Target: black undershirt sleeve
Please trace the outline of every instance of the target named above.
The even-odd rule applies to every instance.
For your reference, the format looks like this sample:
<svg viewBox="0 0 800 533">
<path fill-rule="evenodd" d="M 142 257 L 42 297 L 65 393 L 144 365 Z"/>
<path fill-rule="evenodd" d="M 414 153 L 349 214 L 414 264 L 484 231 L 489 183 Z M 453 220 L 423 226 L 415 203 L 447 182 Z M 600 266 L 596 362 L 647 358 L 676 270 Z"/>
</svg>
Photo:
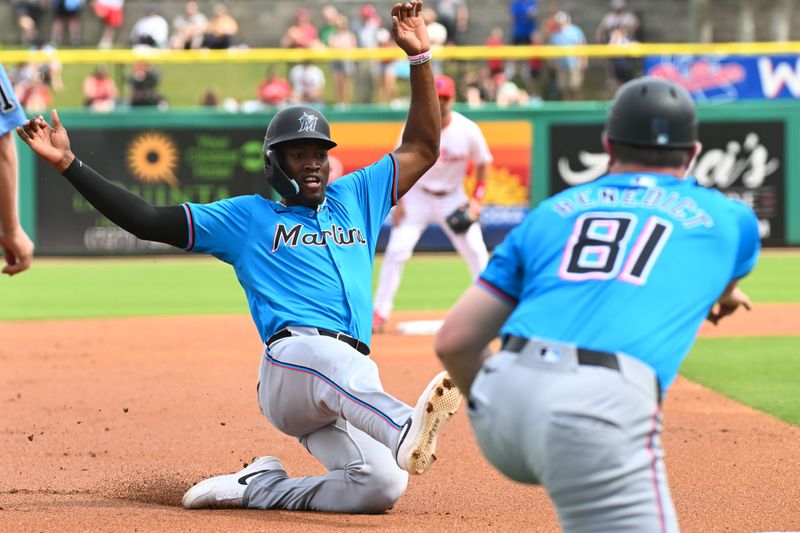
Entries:
<svg viewBox="0 0 800 533">
<path fill-rule="evenodd" d="M 188 224 L 184 208 L 179 205 L 156 207 L 140 197 L 112 183 L 76 158 L 62 174 L 89 203 L 110 220 L 139 239 L 164 243 L 184 249 L 189 241 Z"/>
</svg>

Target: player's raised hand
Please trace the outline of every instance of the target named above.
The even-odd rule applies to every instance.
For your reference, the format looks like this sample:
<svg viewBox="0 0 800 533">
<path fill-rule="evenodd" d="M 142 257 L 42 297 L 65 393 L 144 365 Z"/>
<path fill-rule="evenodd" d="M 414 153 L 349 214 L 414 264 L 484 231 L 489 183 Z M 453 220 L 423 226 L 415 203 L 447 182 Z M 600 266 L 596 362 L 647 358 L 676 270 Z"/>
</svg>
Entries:
<svg viewBox="0 0 800 533">
<path fill-rule="evenodd" d="M 417 55 L 430 50 L 430 44 L 425 24 L 421 15 L 423 4 L 423 0 L 413 0 L 402 3 L 398 3 L 394 5 L 391 12 L 392 18 L 392 34 L 396 44 L 410 56 Z"/>
<path fill-rule="evenodd" d="M 67 132 L 60 122 L 57 111 L 53 109 L 50 116 L 52 127 L 41 115 L 25 122 L 23 126 L 16 129 L 18 135 L 35 153 L 55 167 L 62 174 L 75 158 L 71 151 Z"/>
</svg>

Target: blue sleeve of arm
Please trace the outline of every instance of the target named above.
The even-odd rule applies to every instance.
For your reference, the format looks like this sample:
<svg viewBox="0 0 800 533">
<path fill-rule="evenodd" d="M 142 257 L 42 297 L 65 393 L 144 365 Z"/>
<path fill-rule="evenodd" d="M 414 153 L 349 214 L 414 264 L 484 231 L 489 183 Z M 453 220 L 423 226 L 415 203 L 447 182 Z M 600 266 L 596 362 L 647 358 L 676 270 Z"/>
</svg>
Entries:
<svg viewBox="0 0 800 533">
<path fill-rule="evenodd" d="M 186 251 L 210 254 L 232 265 L 238 258 L 248 238 L 255 196 L 245 196 L 222 200 L 209 204 L 184 204 L 189 230 L 189 236 Z"/>
<path fill-rule="evenodd" d="M 739 279 L 750 273 L 754 267 L 759 255 L 761 246 L 760 244 L 759 225 L 758 220 L 754 212 L 747 206 L 737 202 L 737 219 L 739 231 L 739 245 L 733 275 L 733 279 Z"/>
<path fill-rule="evenodd" d="M 3 135 L 22 125 L 26 120 L 26 116 L 22 107 L 19 103 L 15 95 L 13 87 L 2 65 L 0 65 L 0 135 Z"/>
<path fill-rule="evenodd" d="M 523 265 L 521 261 L 522 257 L 520 253 L 519 246 L 524 230 L 524 222 L 511 231 L 501 243 L 496 247 L 486 268 L 480 275 L 476 283 L 502 301 L 512 306 L 516 306 L 521 296 L 523 281 Z"/>
</svg>

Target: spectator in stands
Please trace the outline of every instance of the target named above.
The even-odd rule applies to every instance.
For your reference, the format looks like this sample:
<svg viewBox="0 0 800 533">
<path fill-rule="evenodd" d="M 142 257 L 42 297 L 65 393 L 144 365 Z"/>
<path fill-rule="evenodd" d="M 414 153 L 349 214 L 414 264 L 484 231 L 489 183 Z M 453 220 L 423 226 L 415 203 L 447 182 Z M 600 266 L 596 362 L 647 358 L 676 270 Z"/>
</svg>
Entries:
<svg viewBox="0 0 800 533">
<path fill-rule="evenodd" d="M 49 88 L 45 83 L 43 77 L 38 70 L 32 79 L 15 87 L 20 103 L 28 114 L 43 113 L 52 107 L 52 94 Z"/>
<path fill-rule="evenodd" d="M 348 105 L 352 102 L 353 92 L 353 78 L 355 71 L 355 63 L 351 60 L 339 59 L 330 62 L 330 69 L 333 80 L 333 93 L 334 101 L 338 104 Z M 349 29 L 347 16 L 339 15 L 336 21 L 336 31 L 330 35 L 328 45 L 331 49 L 340 50 L 352 49 L 357 47 L 357 40 L 355 34 Z"/>
<path fill-rule="evenodd" d="M 518 86 L 511 80 L 506 80 L 503 75 L 499 75 L 495 80 L 497 84 L 495 103 L 500 107 L 504 107 L 516 105 L 522 105 L 527 104 L 529 100 L 529 96 L 526 91 Z"/>
<path fill-rule="evenodd" d="M 438 21 L 438 16 L 435 10 L 429 8 L 425 8 L 422 14 L 426 27 L 431 46 L 444 46 L 448 40 L 448 31 L 446 27 Z"/>
<path fill-rule="evenodd" d="M 609 62 L 609 70 L 606 83 L 610 90 L 615 91 L 622 84 L 633 79 L 636 75 L 634 71 L 634 62 L 632 58 L 626 56 L 612 57 Z M 635 42 L 624 28 L 617 28 L 611 31 L 610 39 L 608 44 L 617 45 L 627 45 Z"/>
<path fill-rule="evenodd" d="M 395 67 L 395 61 L 391 60 L 381 60 L 379 63 L 379 80 L 377 100 L 380 103 L 390 103 L 397 98 L 398 94 L 397 81 L 397 77 Z M 377 35 L 379 48 L 390 48 L 396 45 L 388 29 L 380 28 Z M 407 64 L 408 60 L 404 60 Z"/>
<path fill-rule="evenodd" d="M 104 27 L 98 46 L 99 48 L 104 49 L 111 48 L 117 31 L 121 26 L 124 20 L 123 11 L 125 0 L 94 0 L 94 13 L 103 21 Z"/>
<path fill-rule="evenodd" d="M 115 108 L 118 95 L 118 90 L 114 81 L 109 75 L 105 66 L 99 66 L 83 80 L 83 91 L 84 105 L 92 111 L 101 112 L 110 112 Z"/>
<path fill-rule="evenodd" d="M 204 107 L 210 107 L 217 108 L 221 106 L 222 104 L 219 94 L 217 90 L 212 88 L 208 88 L 203 94 L 201 98 L 200 105 Z"/>
<path fill-rule="evenodd" d="M 82 42 L 80 19 L 80 14 L 85 0 L 53 0 L 53 7 L 54 17 L 51 29 L 51 33 L 50 42 L 54 44 L 61 44 L 65 27 L 67 28 L 69 44 L 73 46 L 79 46 Z"/>
<path fill-rule="evenodd" d="M 14 72 L 11 79 L 16 91 L 19 93 L 23 91 L 38 79 L 53 92 L 57 93 L 63 91 L 62 70 L 62 63 L 55 58 L 51 53 L 56 51 L 54 46 L 48 44 L 37 48 L 51 56 L 51 60 L 42 62 L 28 62 L 20 64 Z M 33 47 L 32 50 L 38 49 Z"/>
<path fill-rule="evenodd" d="M 161 106 L 166 104 L 165 100 L 158 91 L 158 86 L 160 82 L 160 73 L 147 63 L 139 62 L 134 65 L 132 74 L 129 79 L 130 95 L 131 93 L 130 106 Z"/>
<path fill-rule="evenodd" d="M 14 11 L 20 33 L 20 39 L 22 45 L 29 46 L 41 42 L 40 33 L 40 28 L 43 17 L 47 8 L 47 0 L 11 0 L 11 5 Z"/>
<path fill-rule="evenodd" d="M 531 37 L 537 29 L 537 24 L 538 4 L 537 0 L 512 0 L 510 4 L 511 20 L 511 45 L 527 45 L 531 44 Z"/>
<path fill-rule="evenodd" d="M 437 21 L 437 12 L 430 8 L 425 8 L 422 13 L 423 20 L 424 20 L 431 47 L 440 47 L 445 45 L 448 39 L 447 28 Z M 434 74 L 439 75 L 443 73 L 443 67 L 441 59 L 433 59 L 431 62 Z M 394 45 L 392 40 L 389 45 Z"/>
<path fill-rule="evenodd" d="M 293 94 L 292 99 L 294 103 L 309 105 L 319 105 L 323 103 L 325 83 L 325 75 L 321 68 L 307 60 L 292 67 L 289 73 L 289 77 L 293 90 Z"/>
<path fill-rule="evenodd" d="M 502 72 L 493 72 L 487 64 L 475 70 L 468 71 L 461 80 L 463 91 L 467 105 L 471 107 L 478 107 L 486 102 L 495 102 L 497 89 L 495 79 L 505 79 Z"/>
<path fill-rule="evenodd" d="M 381 20 L 372 4 L 363 4 L 359 11 L 359 19 L 355 24 L 353 30 L 360 48 L 375 48 L 379 47 L 378 33 L 382 26 Z M 371 103 L 377 86 L 379 86 L 381 70 L 378 61 L 365 61 L 356 62 L 356 79 L 355 83 L 356 91 L 356 101 L 360 103 Z"/>
<path fill-rule="evenodd" d="M 133 47 L 140 47 L 165 48 L 168 42 L 169 32 L 169 25 L 166 19 L 161 15 L 157 6 L 152 4 L 147 7 L 145 16 L 138 20 L 134 25 L 131 32 L 130 40 Z"/>
<path fill-rule="evenodd" d="M 588 62 L 586 57 L 579 57 L 571 56 L 558 58 L 553 62 L 556 68 L 558 89 L 563 100 L 576 100 L 580 98 L 584 75 Z M 571 18 L 566 12 L 560 11 L 555 16 L 555 20 L 558 25 L 558 30 L 551 35 L 550 44 L 558 46 L 573 46 L 586 44 L 585 36 L 582 30 L 576 25 L 572 23 Z"/>
<path fill-rule="evenodd" d="M 486 47 L 504 46 L 504 33 L 502 27 L 496 26 L 490 29 L 489 35 L 484 44 Z M 499 58 L 495 58 L 487 60 L 486 65 L 493 76 L 504 72 L 505 69 L 504 60 Z"/>
<path fill-rule="evenodd" d="M 295 23 L 289 26 L 281 38 L 280 43 L 283 48 L 308 48 L 317 47 L 321 45 L 318 35 L 318 31 L 311 21 L 311 16 L 309 11 L 303 7 L 297 10 Z"/>
<path fill-rule="evenodd" d="M 509 6 L 511 17 L 511 28 L 510 41 L 512 45 L 526 46 L 532 44 L 532 37 L 537 30 L 538 0 L 512 0 Z M 505 75 L 508 80 L 512 80 L 519 74 L 522 80 L 527 84 L 529 79 L 529 68 L 525 61 L 508 61 L 506 64 Z"/>
<path fill-rule="evenodd" d="M 633 13 L 627 10 L 625 0 L 611 0 L 610 6 L 611 10 L 602 18 L 597 28 L 595 37 L 598 43 L 624 45 L 635 41 L 635 36 L 639 26 L 639 20 Z M 610 59 L 607 64 L 606 77 L 606 89 L 613 93 L 623 83 L 634 77 L 634 67 L 632 59 L 628 57 L 616 57 Z"/>
<path fill-rule="evenodd" d="M 338 20 L 341 15 L 335 6 L 329 4 L 324 6 L 322 10 L 323 23 L 319 31 L 319 40 L 323 46 L 330 46 L 330 42 L 331 36 L 338 32 Z"/>
<path fill-rule="evenodd" d="M 212 17 L 209 21 L 203 41 L 202 47 L 212 49 L 226 49 L 232 47 L 239 30 L 238 24 L 235 18 L 230 15 L 225 4 L 217 4 L 214 8 Z"/>
<path fill-rule="evenodd" d="M 264 104 L 270 106 L 280 106 L 288 104 L 292 93 L 292 88 L 290 84 L 286 79 L 279 75 L 277 71 L 274 67 L 270 67 L 266 73 L 266 79 L 260 85 L 258 89 L 259 100 Z"/>
<path fill-rule="evenodd" d="M 549 44 L 551 41 L 551 36 L 560 29 L 560 25 L 555 21 L 556 16 L 561 10 L 558 3 L 552 1 L 548 6 L 538 30 L 534 34 L 536 44 Z M 553 100 L 557 100 L 561 98 L 557 82 L 557 68 L 553 60 L 549 59 L 541 61 L 541 68 L 544 72 L 544 76 L 540 76 L 541 85 L 546 99 Z"/>
<path fill-rule="evenodd" d="M 639 21 L 635 14 L 626 9 L 626 4 L 625 0 L 611 0 L 610 5 L 610 11 L 604 15 L 599 24 L 596 31 L 596 42 L 606 44 L 610 42 L 612 36 L 612 32 L 616 29 L 622 29 L 629 39 L 634 39 L 639 26 Z"/>
<path fill-rule="evenodd" d="M 468 6 L 464 0 L 438 0 L 435 5 L 435 9 L 438 21 L 446 28 L 447 44 L 458 45 L 464 44 L 464 36 L 468 28 L 469 18 Z"/>
<path fill-rule="evenodd" d="M 200 10 L 196 1 L 190 1 L 185 4 L 183 12 L 179 13 L 173 20 L 172 24 L 173 30 L 173 35 L 170 40 L 172 49 L 198 49 L 202 44 L 203 38 L 208 22 L 208 18 Z"/>
</svg>

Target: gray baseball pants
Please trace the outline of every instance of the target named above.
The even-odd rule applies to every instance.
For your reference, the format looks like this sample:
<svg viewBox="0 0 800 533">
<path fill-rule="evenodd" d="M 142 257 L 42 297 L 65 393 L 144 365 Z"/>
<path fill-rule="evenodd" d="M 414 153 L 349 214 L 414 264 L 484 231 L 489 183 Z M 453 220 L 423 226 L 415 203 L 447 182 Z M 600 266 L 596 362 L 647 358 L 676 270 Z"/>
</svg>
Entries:
<svg viewBox="0 0 800 533">
<path fill-rule="evenodd" d="M 678 532 L 678 524 L 667 481 L 659 435 L 662 429 L 656 379 L 649 366 L 629 356 L 617 354 L 619 370 L 579 364 L 576 349 L 564 344 L 532 341 L 518 353 L 502 351 L 486 362 L 476 378 L 471 389 L 468 414 L 481 449 L 489 461 L 506 476 L 519 482 L 544 485 L 556 508 L 564 532 Z"/>
<path fill-rule="evenodd" d="M 267 350 L 260 369 L 259 404 L 262 412 L 277 429 L 298 439 L 329 471 L 325 475 L 290 478 L 282 470 L 256 477 L 245 491 L 244 504 L 248 508 L 363 513 L 380 513 L 390 509 L 407 488 L 408 474 L 397 465 L 394 454 L 402 425 L 411 414 L 412 408 L 384 391 L 374 361 L 342 342 L 332 338 L 317 335 L 312 328 L 289 328 L 297 335 L 274 342 Z"/>
</svg>

